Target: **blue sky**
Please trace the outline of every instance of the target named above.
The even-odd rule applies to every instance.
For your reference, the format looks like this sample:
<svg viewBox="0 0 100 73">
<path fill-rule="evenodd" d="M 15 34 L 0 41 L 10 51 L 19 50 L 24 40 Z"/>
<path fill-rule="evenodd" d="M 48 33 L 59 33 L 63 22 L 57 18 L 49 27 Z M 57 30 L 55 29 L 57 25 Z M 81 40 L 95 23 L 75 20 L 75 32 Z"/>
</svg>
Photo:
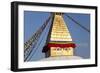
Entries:
<svg viewBox="0 0 100 73">
<path fill-rule="evenodd" d="M 70 19 L 64 15 L 63 14 L 63 19 L 64 17 L 65 22 L 67 25 L 71 34 L 73 41 L 76 43 L 77 47 L 75 49 L 75 55 L 80 56 L 83 58 L 90 58 L 90 33 L 83 29 L 75 23 Z M 28 11 L 24 11 L 24 42 L 26 42 L 34 33 L 34 31 L 35 33 L 37 29 L 38 30 L 40 26 L 42 26 L 44 22 L 50 15 L 50 13 L 48 12 L 40 12 Z M 45 54 L 41 52 L 43 51 L 42 50 L 45 44 L 46 39 L 48 32 L 51 22 L 49 22 L 49 24 L 42 34 L 38 42 L 38 43 L 32 52 L 29 58 L 30 61 L 41 60 L 39 59 L 45 58 Z M 66 13 L 71 16 L 77 21 L 81 24 L 88 29 L 90 29 L 90 15 L 88 14 L 70 13 Z"/>
</svg>

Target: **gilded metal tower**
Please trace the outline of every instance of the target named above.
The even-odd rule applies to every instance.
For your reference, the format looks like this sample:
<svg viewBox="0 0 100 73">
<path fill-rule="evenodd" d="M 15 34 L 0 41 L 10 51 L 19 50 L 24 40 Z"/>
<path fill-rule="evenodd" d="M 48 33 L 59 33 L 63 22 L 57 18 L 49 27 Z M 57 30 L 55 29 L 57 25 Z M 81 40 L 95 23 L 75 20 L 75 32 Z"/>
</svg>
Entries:
<svg viewBox="0 0 100 73">
<path fill-rule="evenodd" d="M 73 56 L 74 54 L 74 49 L 76 46 L 73 42 L 71 35 L 68 29 L 67 25 L 64 20 L 62 15 L 64 14 L 61 13 L 53 13 L 54 19 L 53 17 L 52 28 L 50 29 L 51 31 L 48 35 L 49 37 L 50 35 L 49 40 L 43 49 L 42 52 L 44 52 L 46 57 L 52 57 L 55 56 L 53 57 L 58 56 Z"/>
</svg>

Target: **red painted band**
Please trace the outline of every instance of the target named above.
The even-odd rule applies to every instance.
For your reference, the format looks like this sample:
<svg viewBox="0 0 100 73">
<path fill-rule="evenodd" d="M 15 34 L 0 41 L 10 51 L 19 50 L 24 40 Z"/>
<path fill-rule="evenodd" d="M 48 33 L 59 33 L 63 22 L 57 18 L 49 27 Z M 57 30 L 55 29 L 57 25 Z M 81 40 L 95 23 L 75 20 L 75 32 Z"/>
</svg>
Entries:
<svg viewBox="0 0 100 73">
<path fill-rule="evenodd" d="M 52 47 L 59 47 L 63 48 L 67 47 L 71 47 L 75 48 L 77 46 L 73 43 L 67 44 L 56 44 L 51 43 L 47 44 L 48 49 L 49 48 Z"/>
</svg>

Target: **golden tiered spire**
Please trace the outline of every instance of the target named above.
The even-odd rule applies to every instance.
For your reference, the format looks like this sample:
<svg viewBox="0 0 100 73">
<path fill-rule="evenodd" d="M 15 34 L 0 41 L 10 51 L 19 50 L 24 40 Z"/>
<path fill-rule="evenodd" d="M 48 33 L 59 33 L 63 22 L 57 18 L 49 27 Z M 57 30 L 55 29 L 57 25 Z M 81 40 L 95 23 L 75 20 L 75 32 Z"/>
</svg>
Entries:
<svg viewBox="0 0 100 73">
<path fill-rule="evenodd" d="M 53 13 L 54 15 L 53 23 L 51 24 L 53 24 L 52 27 L 50 35 L 49 33 L 50 39 L 49 37 L 50 40 L 45 46 L 42 51 L 45 52 L 45 56 L 47 57 L 52 56 L 50 57 L 59 56 L 73 56 L 74 54 L 74 48 L 77 46 L 72 42 L 72 38 L 68 29 L 67 25 L 65 23 L 62 15 L 64 14 L 61 13 Z"/>
<path fill-rule="evenodd" d="M 72 39 L 70 33 L 69 33 L 67 25 L 65 23 L 61 13 L 55 13 L 53 25 L 51 33 L 51 36 L 50 41 L 72 41 Z"/>
</svg>

